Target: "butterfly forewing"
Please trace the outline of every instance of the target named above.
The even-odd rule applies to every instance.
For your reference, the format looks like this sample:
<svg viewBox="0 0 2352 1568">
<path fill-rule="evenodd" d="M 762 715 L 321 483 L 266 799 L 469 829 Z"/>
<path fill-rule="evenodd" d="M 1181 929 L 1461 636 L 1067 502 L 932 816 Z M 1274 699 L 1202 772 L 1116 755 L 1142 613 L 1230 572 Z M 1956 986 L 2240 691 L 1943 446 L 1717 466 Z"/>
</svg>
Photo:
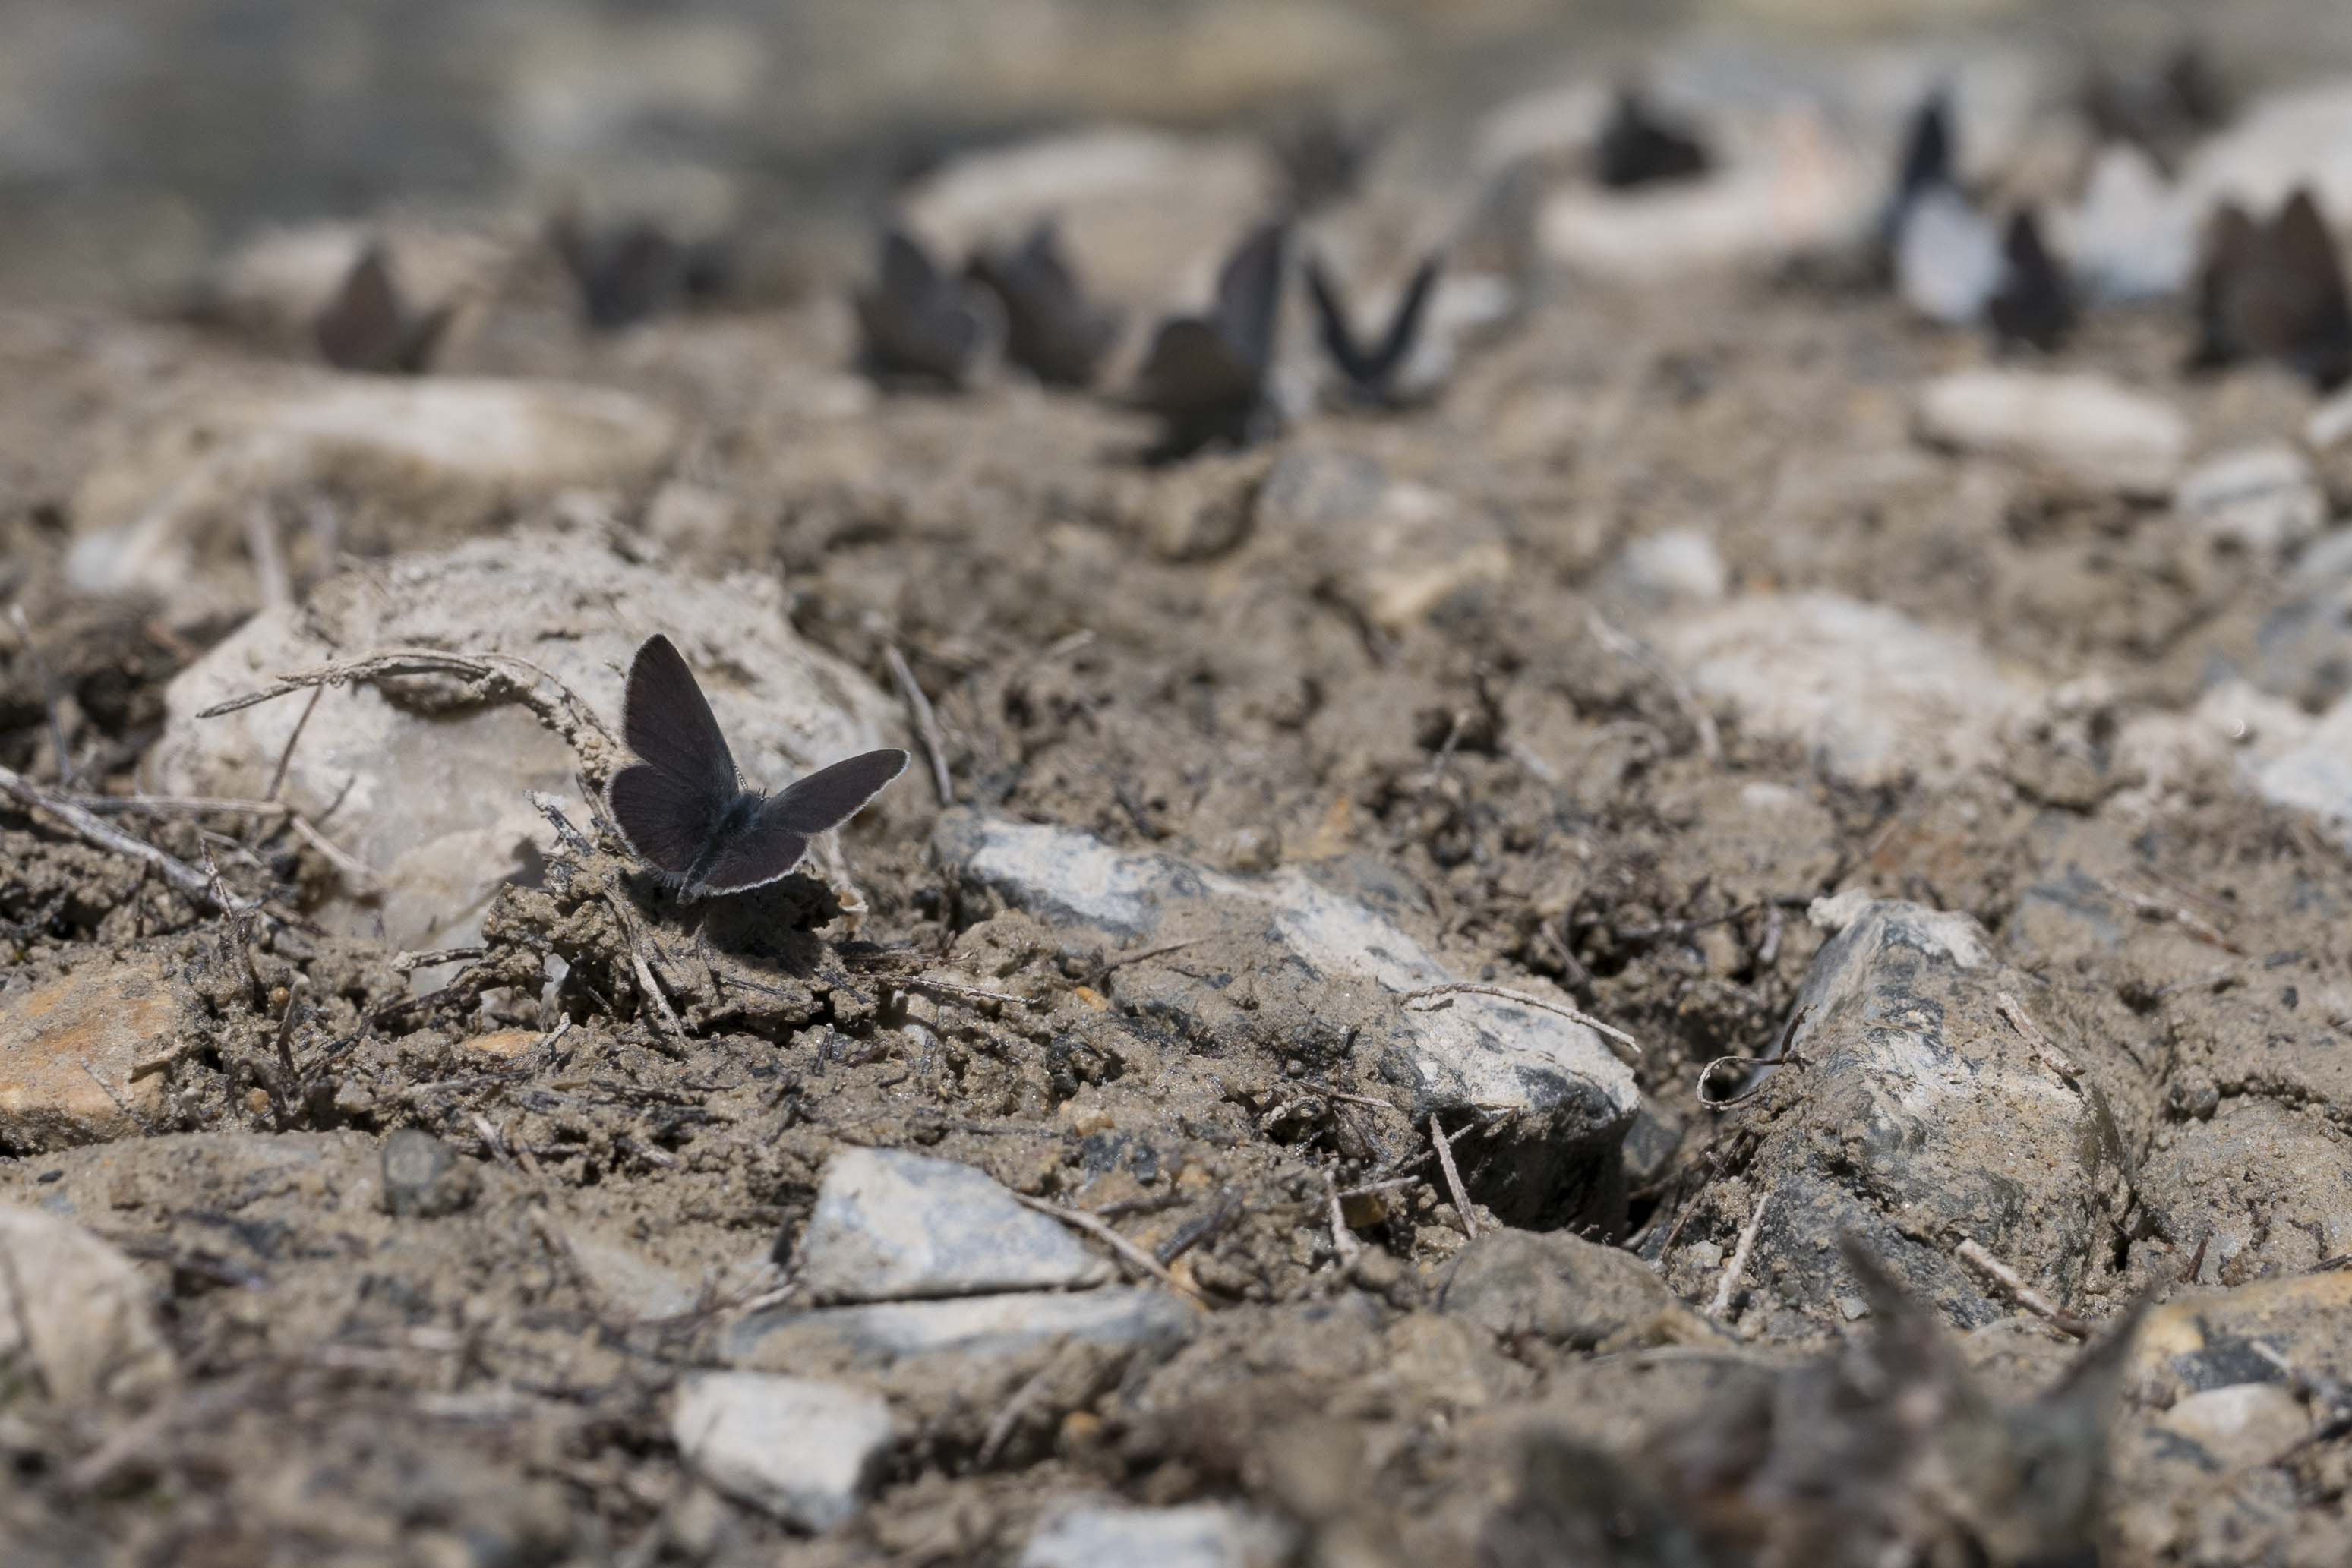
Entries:
<svg viewBox="0 0 2352 1568">
<path fill-rule="evenodd" d="M 658 772 L 712 801 L 714 813 L 740 791 L 740 780 L 723 735 L 702 692 L 683 658 L 666 636 L 656 634 L 641 646 L 630 669 L 625 698 L 624 737 L 631 750 Z"/>
<path fill-rule="evenodd" d="M 1249 235 L 1221 268 L 1216 289 L 1215 321 L 1222 335 L 1251 368 L 1261 374 L 1272 361 L 1281 298 L 1287 226 L 1279 222 L 1265 225 Z"/>
<path fill-rule="evenodd" d="M 334 298 L 317 318 L 314 329 L 320 354 L 330 364 L 342 370 L 369 371 L 387 368 L 398 354 L 404 326 L 402 309 L 382 250 L 372 246 L 358 258 Z"/>
</svg>

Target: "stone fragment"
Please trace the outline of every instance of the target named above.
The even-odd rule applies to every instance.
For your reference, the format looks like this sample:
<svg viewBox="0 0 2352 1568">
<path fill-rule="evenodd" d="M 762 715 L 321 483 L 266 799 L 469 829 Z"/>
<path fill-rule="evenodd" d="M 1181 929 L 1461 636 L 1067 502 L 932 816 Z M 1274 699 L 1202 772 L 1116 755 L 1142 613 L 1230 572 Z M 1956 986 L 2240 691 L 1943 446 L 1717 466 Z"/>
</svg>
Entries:
<svg viewBox="0 0 2352 1568">
<path fill-rule="evenodd" d="M 2189 443 L 2186 420 L 2171 404 L 2097 374 L 2006 369 L 1973 369 L 1947 373 L 1928 382 L 1919 395 L 1915 417 L 1920 436 L 1937 444 L 2000 455 L 2045 465 L 2080 483 L 2129 496 L 2156 498 L 2170 492 Z"/>
<path fill-rule="evenodd" d="M 394 1218 L 435 1218 L 468 1207 L 478 1192 L 479 1176 L 453 1147 L 418 1128 L 397 1128 L 385 1138 L 382 1153 L 382 1205 Z"/>
<path fill-rule="evenodd" d="M 2352 529 L 2325 538 L 2305 550 L 2282 586 L 2282 601 L 2265 615 L 2256 633 L 2255 661 L 2248 675 L 2263 690 L 2313 711 L 2321 711 L 2352 691 Z"/>
<path fill-rule="evenodd" d="M 573 1228 L 562 1233 L 564 1246 L 583 1281 L 609 1313 L 643 1323 L 684 1316 L 700 1304 L 701 1295 L 692 1281 L 650 1260 L 634 1249 L 605 1239 L 587 1229 Z"/>
<path fill-rule="evenodd" d="M 2273 756 L 2242 758 L 2242 765 L 2257 794 L 2273 804 L 2306 811 L 2340 841 L 2352 847 L 2352 695 L 2346 695 L 2292 743 Z"/>
<path fill-rule="evenodd" d="M 1699 528 L 1677 526 L 1631 540 L 1602 576 L 1602 604 L 1610 613 L 1624 612 L 1643 617 L 1720 603 L 1729 591 L 1729 570 L 1711 536 Z"/>
<path fill-rule="evenodd" d="M 150 1291 L 131 1260 L 69 1220 L 29 1208 L 0 1205 L 0 1379 L 30 1372 L 49 1397 L 67 1404 L 100 1397 L 133 1397 L 154 1391 L 174 1376 L 173 1358 L 155 1320 Z"/>
<path fill-rule="evenodd" d="M 275 535 L 283 530 L 277 508 L 310 516 L 313 500 L 335 508 L 338 548 L 377 554 L 417 540 L 478 531 L 530 500 L 577 488 L 632 489 L 650 483 L 668 462 L 681 428 L 672 415 L 616 390 L 563 384 L 440 378 L 418 380 L 319 374 L 212 388 L 119 433 L 74 492 L 69 507 L 74 537 L 65 567 L 74 586 L 94 593 L 148 592 L 173 601 L 174 614 L 194 613 L 179 601 L 201 592 L 207 610 L 249 608 L 263 599 L 247 538 L 257 515 Z M 287 535 L 280 549 L 323 571 L 325 541 Z"/>
<path fill-rule="evenodd" d="M 2271 444 L 2235 449 L 2207 460 L 2183 476 L 2175 493 L 2175 512 L 2195 533 L 2211 544 L 2245 549 L 2267 557 L 2305 543 L 2317 535 L 2326 520 L 2327 501 L 2309 462 L 2290 444 Z"/>
<path fill-rule="evenodd" d="M 1069 1506 L 1050 1516 L 1034 1533 L 1019 1559 L 1020 1568 L 1274 1568 L 1289 1559 L 1288 1533 L 1274 1523 L 1225 1505 L 1205 1503 L 1163 1508 Z"/>
<path fill-rule="evenodd" d="M 1730 704 L 1746 731 L 1800 742 L 1831 778 L 1859 785 L 1882 785 L 1910 777 L 1944 780 L 1994 759 L 2002 722 L 2032 694 L 2030 685 L 2000 670 L 1973 640 L 1919 623 L 1897 612 L 1822 592 L 1787 596 L 1751 595 L 1664 623 L 1656 632 L 1657 643 L 1701 697 Z"/>
<path fill-rule="evenodd" d="M 823 1302 L 870 1302 L 1017 1291 L 1079 1288 L 1104 1283 L 1111 1273 L 1066 1227 L 1017 1203 L 1010 1193 L 982 1173 L 955 1162 L 895 1150 L 864 1148 L 845 1150 L 830 1162 L 794 1260 L 797 1278 L 814 1300 Z"/>
<path fill-rule="evenodd" d="M 2003 962 L 1982 927 L 1969 916 L 1886 899 L 1868 904 L 1816 956 L 1795 1002 L 1788 1053 L 1803 1066 L 1768 1068 L 1759 1092 L 1733 1113 L 1760 1137 L 1745 1180 L 1769 1198 L 1748 1275 L 1760 1292 L 1825 1325 L 1838 1321 L 1839 1281 L 1818 1263 L 1851 1230 L 1962 1325 L 1979 1326 L 2012 1310 L 1997 1288 L 1916 1235 L 1935 1233 L 1972 1240 L 2063 1306 L 2103 1270 L 2108 1238 L 2126 1199 L 2122 1139 L 2100 1082 L 2102 1044 L 2068 1036 L 2057 1018 L 2026 1016 L 2055 1050 L 2045 1061 L 2002 1009 L 2003 993 L 2028 1008 L 2042 992 Z"/>
<path fill-rule="evenodd" d="M 2137 1400 L 2166 1406 L 2198 1392 L 2249 1383 L 2288 1383 L 2290 1375 L 2278 1363 L 2311 1371 L 2352 1364 L 2352 1271 L 2332 1270 L 2262 1280 L 2225 1290 L 2187 1290 L 2150 1312 L 2132 1351 L 2131 1379 Z"/>
<path fill-rule="evenodd" d="M 942 821 L 934 843 L 940 863 L 970 887 L 1060 927 L 1088 929 L 1113 943 L 1192 942 L 1184 967 L 1140 964 L 1120 973 L 1120 995 L 1137 1010 L 1172 1021 L 1192 1039 L 1233 1038 L 1237 1051 L 1272 1027 L 1311 1029 L 1343 1045 L 1350 1059 L 1405 1092 L 1412 1117 L 1509 1106 L 1520 1112 L 1482 1142 L 1476 1197 L 1517 1214 L 1591 1197 L 1614 1178 L 1618 1145 L 1639 1102 L 1630 1069 L 1585 1025 L 1501 998 L 1472 993 L 1441 994 L 1407 1008 L 1405 995 L 1454 980 L 1434 955 L 1384 909 L 1330 889 L 1295 866 L 1262 878 L 1237 878 L 1171 856 L 1120 851 L 1076 830 L 960 813 Z M 1385 908 L 1405 916 L 1408 891 L 1381 884 Z"/>
<path fill-rule="evenodd" d="M 142 1117 L 161 1112 L 162 1074 L 131 1078 L 134 1068 L 168 1053 L 184 1021 L 161 960 L 149 954 L 114 959 L 93 954 L 64 976 L 32 985 L 14 985 L 0 993 L 0 1145 L 20 1154 L 139 1135 Z"/>
<path fill-rule="evenodd" d="M 148 786 L 163 793 L 243 796 L 263 793 L 306 705 L 299 695 L 203 720 L 202 709 L 268 685 L 281 674 L 383 649 L 420 647 L 520 657 L 557 678 L 617 730 L 624 672 L 643 636 L 666 631 L 697 670 L 743 776 L 771 787 L 844 756 L 887 744 L 900 724 L 893 705 L 855 669 L 802 642 L 790 629 L 773 578 L 688 579 L 627 559 L 612 541 L 534 531 L 402 559 L 321 583 L 300 609 L 262 612 L 180 674 L 167 690 L 165 730 L 145 763 Z M 380 896 L 344 889 L 316 914 L 323 924 L 420 951 L 478 940 L 481 915 L 501 883 L 530 871 L 554 846 L 527 793 L 575 794 L 577 761 L 571 748 L 519 705 L 476 703 L 448 676 L 418 675 L 381 685 L 352 683 L 326 692 L 291 753 L 283 794 L 382 878 Z"/>
<path fill-rule="evenodd" d="M 1561 1348 L 1585 1350 L 1651 1341 L 1696 1327 L 1695 1319 L 1654 1271 L 1631 1252 L 1582 1239 L 1564 1231 L 1538 1232 L 1505 1228 L 1483 1232 L 1459 1254 L 1439 1301 L 1444 1311 L 1482 1326 L 1508 1344 L 1531 1337 Z"/>
<path fill-rule="evenodd" d="M 2185 1256 L 2200 1258 L 2196 1284 L 2236 1283 L 2273 1275 L 2305 1272 L 2352 1250 L 2352 1142 L 2326 1121 L 2265 1100 L 2232 1096 L 2209 1119 L 2180 1124 L 2169 1129 L 2169 1145 L 2147 1156 L 2138 1181 L 2138 1196 L 2158 1232 Z"/>
<path fill-rule="evenodd" d="M 727 1335 L 726 1353 L 731 1363 L 755 1368 L 886 1366 L 899 1360 L 944 1354 L 963 1360 L 987 1360 L 1073 1341 L 1120 1348 L 1172 1348 L 1192 1333 L 1198 1312 L 1165 1291 L 1116 1286 L 1071 1295 L 1021 1293 L 803 1311 L 777 1310 L 753 1313 L 737 1323 Z"/>
<path fill-rule="evenodd" d="M 879 1396 L 843 1384 L 751 1372 L 696 1374 L 679 1385 L 671 1424 L 672 1436 L 686 1461 L 719 1490 L 800 1527 L 822 1532 L 838 1527 L 858 1513 L 895 1431 L 889 1406 Z"/>
</svg>

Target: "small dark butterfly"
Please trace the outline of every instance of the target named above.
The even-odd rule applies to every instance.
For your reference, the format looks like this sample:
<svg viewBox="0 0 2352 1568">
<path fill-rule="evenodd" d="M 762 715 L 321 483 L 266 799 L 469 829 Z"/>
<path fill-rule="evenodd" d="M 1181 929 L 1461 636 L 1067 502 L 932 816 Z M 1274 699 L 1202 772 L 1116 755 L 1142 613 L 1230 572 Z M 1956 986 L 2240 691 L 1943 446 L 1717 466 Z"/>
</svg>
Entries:
<svg viewBox="0 0 2352 1568">
<path fill-rule="evenodd" d="M 1996 337 L 2002 341 L 2022 342 L 2045 352 L 2054 351 L 2073 328 L 2076 314 L 2072 285 L 2042 240 L 2038 223 L 2031 210 L 2020 209 L 2010 219 L 2002 242 L 2004 267 L 2001 282 L 1986 307 Z"/>
<path fill-rule="evenodd" d="M 712 711 L 685 661 L 666 636 L 649 637 L 635 656 L 625 686 L 623 737 L 640 760 L 614 774 L 607 791 L 609 809 L 631 851 L 694 898 L 740 892 L 779 881 L 800 864 L 815 836 L 843 825 L 904 770 L 909 757 L 903 749 L 880 749 L 840 760 L 800 779 L 773 796 L 744 789 Z"/>
<path fill-rule="evenodd" d="M 933 380 L 957 387 L 967 383 L 1003 331 L 1000 312 L 991 296 L 940 270 L 913 237 L 893 227 L 882 235 L 877 282 L 855 298 L 855 308 L 862 331 L 864 366 L 878 379 L 910 377 Z"/>
<path fill-rule="evenodd" d="M 594 233 L 586 228 L 574 214 L 561 214 L 551 227 L 551 237 L 578 290 L 586 321 L 598 330 L 614 330 L 649 319 L 686 301 L 706 299 L 724 290 L 729 266 L 724 246 L 715 240 L 688 245 L 677 241 L 656 225 L 643 218 Z"/>
<path fill-rule="evenodd" d="M 2247 359 L 2273 359 L 2285 363 L 2326 391 L 2352 377 L 2352 308 L 2336 245 L 2308 189 L 2298 189 L 2269 224 L 2259 223 L 2234 204 L 2224 204 L 2211 223 L 2196 287 L 2200 340 L 2191 363 L 2208 368 Z"/>
<path fill-rule="evenodd" d="M 2082 108 L 2098 139 L 2137 143 L 2169 171 L 2195 141 L 2227 123 L 2231 112 L 2231 93 L 2210 56 L 2194 39 L 2181 43 L 2157 69 L 2118 70 L 2104 65 L 2095 68 L 2082 87 Z"/>
<path fill-rule="evenodd" d="M 1594 173 L 1601 184 L 1614 189 L 1629 189 L 1647 184 L 1693 179 L 1704 174 L 1712 165 L 1712 156 L 1692 129 L 1660 116 L 1633 86 L 1620 87 L 1611 118 L 1604 125 L 1595 151 Z"/>
<path fill-rule="evenodd" d="M 1252 231 L 1220 268 L 1213 305 L 1206 315 L 1171 317 L 1160 324 L 1139 375 L 1133 401 L 1161 418 L 1165 430 L 1157 455 L 1180 458 L 1219 440 L 1244 445 L 1267 423 L 1267 390 L 1276 336 L 1287 246 L 1288 225 L 1276 221 Z"/>
<path fill-rule="evenodd" d="M 425 313 L 413 313 L 399 296 L 383 247 L 371 245 L 356 260 L 342 283 L 313 322 L 314 339 L 326 362 L 341 370 L 378 373 L 417 374 L 425 368 L 454 316 L 454 307 L 446 304 Z"/>
<path fill-rule="evenodd" d="M 1281 173 L 1289 211 L 1297 216 L 1356 194 L 1384 137 L 1384 128 L 1376 125 L 1350 126 L 1333 110 L 1323 108 L 1307 112 L 1276 128 L 1267 138 L 1267 145 Z"/>
<path fill-rule="evenodd" d="M 1879 216 L 1877 234 L 1879 256 L 1885 272 L 1891 277 L 1894 255 L 1902 227 L 1916 203 L 1932 190 L 1958 190 L 1955 136 L 1948 89 L 1937 88 L 1915 108 L 1907 122 L 1897 156 L 1893 186 Z"/>
<path fill-rule="evenodd" d="M 1310 254 L 1305 267 L 1309 298 L 1318 317 L 1320 340 L 1353 395 L 1363 402 L 1392 405 L 1400 400 L 1399 376 L 1418 345 L 1421 329 L 1444 257 L 1433 251 L 1414 272 L 1377 342 L 1360 343 L 1349 323 L 1349 313 L 1319 260 Z"/>
<path fill-rule="evenodd" d="M 1050 219 L 1039 222 L 1018 248 L 1006 252 L 983 250 L 971 260 L 967 275 L 998 297 L 1006 320 L 1006 357 L 1046 383 L 1076 387 L 1089 385 L 1118 335 L 1121 319 L 1117 310 L 1094 305 L 1086 297 L 1061 247 L 1057 228 Z"/>
</svg>

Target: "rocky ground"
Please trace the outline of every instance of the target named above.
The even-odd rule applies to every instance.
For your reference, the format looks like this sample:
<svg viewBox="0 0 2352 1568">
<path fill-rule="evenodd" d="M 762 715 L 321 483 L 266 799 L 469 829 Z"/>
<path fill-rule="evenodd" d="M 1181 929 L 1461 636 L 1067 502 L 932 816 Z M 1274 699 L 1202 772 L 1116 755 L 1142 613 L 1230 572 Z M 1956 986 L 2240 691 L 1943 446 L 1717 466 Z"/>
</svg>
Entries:
<svg viewBox="0 0 2352 1568">
<path fill-rule="evenodd" d="M 1727 164 L 1697 183 L 1614 194 L 1583 176 L 1605 85 L 1586 78 L 1388 145 L 1368 183 L 1300 231 L 1371 299 L 1441 235 L 1455 243 L 1413 404 L 1337 410 L 1296 298 L 1276 380 L 1287 425 L 1258 446 L 1152 464 L 1149 418 L 1003 371 L 950 394 L 859 376 L 844 278 L 588 333 L 533 217 L 373 225 L 415 297 L 457 307 L 435 373 L 411 380 L 317 369 L 308 324 L 364 232 L 278 230 L 215 259 L 173 310 L 24 305 L 0 321 L 0 1536 L 21 1563 L 1261 1564 L 2339 1563 L 2352 1538 L 2352 407 L 2262 365 L 2190 375 L 2185 298 L 2098 308 L 2052 357 L 1920 322 L 1862 260 L 1906 110 L 1943 72 L 1976 179 L 2049 208 L 2083 257 L 2099 244 L 2083 183 L 2100 154 L 2062 63 L 1995 51 L 1661 57 L 1661 93 L 1706 110 Z M 945 254 L 1055 209 L 1082 274 L 1128 314 L 1108 386 L 1125 384 L 1154 313 L 1201 299 L 1221 251 L 1284 187 L 1255 138 L 1103 131 L 950 162 L 898 193 L 906 220 Z M 750 778 L 772 785 L 858 748 L 908 745 L 915 767 L 797 876 L 743 897 L 684 904 L 634 863 L 602 813 L 628 657 L 655 631 L 685 652 Z M 2352 99 L 2327 87 L 2252 102 L 2184 152 L 2161 225 L 2311 178 L 2342 222 Z"/>
</svg>

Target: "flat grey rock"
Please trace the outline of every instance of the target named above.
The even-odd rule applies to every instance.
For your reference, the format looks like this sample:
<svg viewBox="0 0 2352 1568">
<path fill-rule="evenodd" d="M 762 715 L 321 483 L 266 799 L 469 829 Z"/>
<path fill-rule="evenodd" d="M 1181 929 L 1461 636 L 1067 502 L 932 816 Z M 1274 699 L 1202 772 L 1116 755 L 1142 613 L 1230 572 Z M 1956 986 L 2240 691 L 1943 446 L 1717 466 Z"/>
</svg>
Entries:
<svg viewBox="0 0 2352 1568">
<path fill-rule="evenodd" d="M 1051 1514 L 1031 1537 L 1019 1561 L 1020 1568 L 1268 1568 L 1287 1560 L 1287 1531 L 1234 1508 L 1213 1503 L 1164 1508 L 1079 1506 Z"/>
<path fill-rule="evenodd" d="M 772 579 L 691 580 L 629 558 L 596 537 L 526 531 L 357 570 L 320 584 L 299 607 L 260 613 L 181 673 L 167 689 L 165 727 L 145 766 L 148 785 L 164 793 L 241 797 L 268 792 L 274 768 L 306 706 L 300 695 L 199 720 L 201 709 L 268 685 L 282 674 L 382 650 L 419 647 L 521 656 L 555 676 L 617 730 L 624 674 L 638 643 L 655 631 L 668 632 L 698 673 L 744 777 L 772 787 L 833 759 L 888 743 L 900 727 L 896 707 L 859 673 L 793 635 Z M 417 950 L 478 941 L 480 918 L 499 884 L 553 845 L 550 830 L 526 797 L 533 790 L 576 798 L 577 761 L 569 747 L 519 705 L 462 702 L 448 677 L 417 676 L 394 687 L 352 684 L 325 693 L 291 752 L 283 792 L 382 878 L 380 899 L 345 886 L 314 914 L 326 925 Z"/>
<path fill-rule="evenodd" d="M 2046 465 L 2088 486 L 2153 498 L 2170 492 L 2185 455 L 2189 433 L 2184 416 L 2169 403 L 2096 374 L 2009 369 L 1972 369 L 1947 373 L 1927 383 L 1919 393 L 1916 416 L 1919 434 L 1931 443 L 1973 452 L 1991 453 Z"/>
<path fill-rule="evenodd" d="M 864 1302 L 1093 1286 L 1108 1281 L 1112 1270 L 1064 1226 L 1020 1205 L 1006 1189 L 971 1166 L 899 1150 L 848 1149 L 827 1166 L 813 1216 L 794 1258 L 796 1276 L 815 1301 Z"/>
<path fill-rule="evenodd" d="M 719 1490 L 796 1525 L 818 1531 L 833 1529 L 856 1515 L 895 1431 L 888 1406 L 878 1395 L 844 1384 L 751 1372 L 696 1374 L 679 1385 L 672 1419 L 672 1437 L 688 1463 Z"/>
<path fill-rule="evenodd" d="M 1973 919 L 1895 900 L 1864 903 L 1816 956 L 1795 1004 L 1804 1019 L 1790 1043 L 1802 1065 L 1781 1066 L 1729 1119 L 1759 1137 L 1745 1179 L 1769 1197 L 1748 1278 L 1784 1305 L 1827 1326 L 1838 1321 L 1837 1296 L 1851 1292 L 1833 1260 L 1838 1234 L 1852 1230 L 1952 1318 L 1972 1327 L 2008 1314 L 2014 1304 L 1950 1255 L 1959 1239 L 1972 1239 L 2063 1305 L 2099 1270 L 2127 1196 L 2120 1134 L 2099 1081 L 2101 1043 L 2066 1038 L 2058 1019 L 2033 1009 L 2043 991 L 2008 966 Z M 2073 1082 L 2036 1051 L 2000 1012 L 2006 991 L 2074 1066 Z M 1923 1244 L 1921 1235 L 1948 1237 L 1946 1245 Z"/>
<path fill-rule="evenodd" d="M 1749 595 L 1666 622 L 1653 634 L 1700 697 L 1732 706 L 1746 730 L 1801 743 L 1830 777 L 1856 785 L 1885 785 L 1909 777 L 1942 780 L 1996 758 L 2002 722 L 2029 700 L 2033 690 L 2024 679 L 2000 668 L 1972 638 L 1924 624 L 1898 612 L 1826 592 Z"/>
<path fill-rule="evenodd" d="M 782 1368 L 814 1364 L 884 1365 L 904 1359 L 946 1353 L 973 1360 L 998 1358 L 1070 1341 L 1129 1348 L 1173 1347 L 1192 1335 L 1199 1313 L 1171 1294 L 1156 1289 L 1118 1287 L 1066 1295 L 1027 1292 L 951 1300 L 754 1313 L 733 1326 L 725 1341 L 725 1355 L 740 1366 Z"/>
<path fill-rule="evenodd" d="M 1584 1024 L 1500 998 L 1461 993 L 1408 1009 L 1405 994 L 1457 979 L 1402 923 L 1418 892 L 1402 886 L 1368 887 L 1362 896 L 1343 895 L 1293 866 L 1263 877 L 1234 877 L 1173 856 L 1117 850 L 1084 831 L 959 812 L 943 819 L 934 841 L 940 863 L 971 888 L 1056 925 L 1090 930 L 1118 942 L 1190 941 L 1181 965 L 1136 964 L 1119 975 L 1122 1002 L 1198 1040 L 1291 1025 L 1345 1040 L 1355 1059 L 1405 1092 L 1412 1116 L 1509 1108 L 1522 1112 L 1491 1140 L 1497 1200 L 1541 1206 L 1614 1165 L 1615 1151 L 1639 1103 L 1632 1071 Z M 1244 975 L 1255 1006 L 1244 1010 L 1235 999 Z M 1372 904 L 1380 895 L 1397 916 Z"/>
</svg>

